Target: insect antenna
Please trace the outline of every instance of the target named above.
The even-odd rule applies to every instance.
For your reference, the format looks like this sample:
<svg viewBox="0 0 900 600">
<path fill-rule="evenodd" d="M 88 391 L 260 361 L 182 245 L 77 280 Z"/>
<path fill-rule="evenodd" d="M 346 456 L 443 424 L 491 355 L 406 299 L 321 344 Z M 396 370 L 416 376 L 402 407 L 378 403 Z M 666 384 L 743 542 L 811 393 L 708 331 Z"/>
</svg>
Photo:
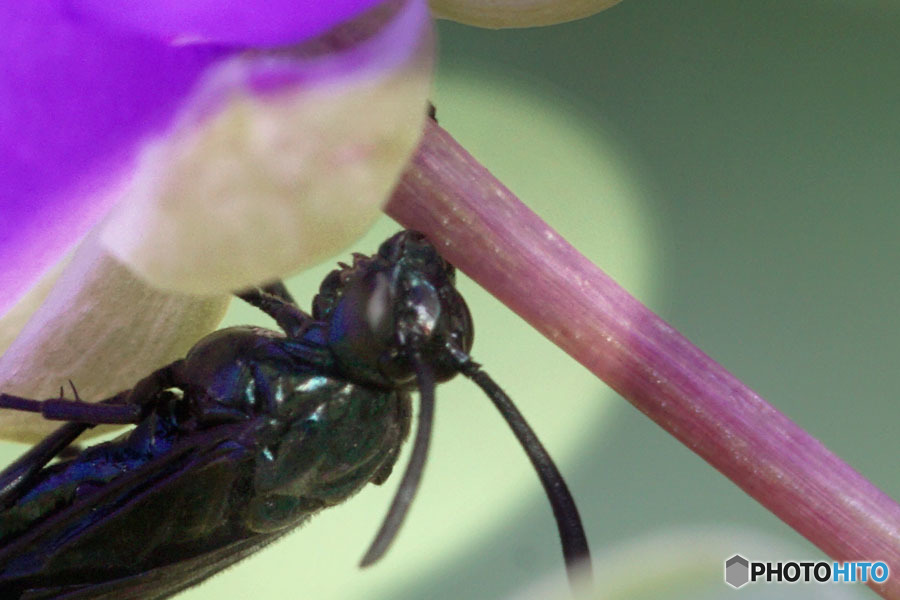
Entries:
<svg viewBox="0 0 900 600">
<path fill-rule="evenodd" d="M 461 349 L 450 347 L 450 353 L 456 362 L 460 372 L 478 385 L 488 396 L 512 430 L 536 470 L 552 508 L 557 525 L 570 583 L 574 589 L 590 582 L 590 553 L 584 529 L 575 502 L 560 472 L 534 432 L 512 401 L 488 374 Z"/>
<path fill-rule="evenodd" d="M 435 381 L 432 372 L 417 353 L 413 353 L 410 358 L 416 377 L 420 400 L 420 407 L 417 430 L 411 456 L 404 475 L 387 514 L 375 538 L 360 563 L 360 567 L 370 566 L 381 558 L 393 541 L 403 522 L 420 483 L 429 447 L 434 417 L 435 395 Z"/>
</svg>

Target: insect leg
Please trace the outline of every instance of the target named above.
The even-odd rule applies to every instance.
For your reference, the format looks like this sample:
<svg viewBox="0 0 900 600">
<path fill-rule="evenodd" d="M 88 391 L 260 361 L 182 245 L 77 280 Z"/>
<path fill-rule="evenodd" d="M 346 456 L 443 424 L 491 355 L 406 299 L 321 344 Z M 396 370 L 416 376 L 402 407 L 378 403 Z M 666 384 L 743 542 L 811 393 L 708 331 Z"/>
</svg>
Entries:
<svg viewBox="0 0 900 600">
<path fill-rule="evenodd" d="M 67 423 L 49 435 L 4 469 L 0 475 L 0 510 L 4 510 L 12 505 L 29 489 L 32 479 L 41 469 L 74 441 L 80 435 L 92 425 L 84 423 Z"/>
<path fill-rule="evenodd" d="M 80 400 L 74 386 L 75 400 L 70 400 L 60 397 L 40 401 L 7 394 L 0 394 L 0 408 L 5 408 L 22 411 L 40 413 L 45 419 L 85 423 L 91 426 L 101 424 L 134 424 L 140 422 L 151 408 L 161 390 L 178 386 L 180 381 L 178 374 L 182 361 L 178 360 L 155 371 L 137 383 L 133 389 L 122 392 L 110 398 L 97 402 L 87 402 Z"/>
<path fill-rule="evenodd" d="M 8 508 L 28 490 L 33 479 L 43 467 L 70 445 L 83 432 L 97 424 L 106 423 L 122 424 L 139 422 L 152 405 L 159 392 L 167 388 L 177 386 L 179 369 L 183 361 L 179 360 L 156 371 L 142 380 L 131 390 L 127 390 L 96 403 L 84 402 L 78 399 L 74 401 L 56 398 L 42 402 L 0 393 L 0 407 L 43 413 L 45 418 L 70 420 L 16 460 L 0 473 L 0 510 Z M 47 404 L 50 408 L 44 409 Z"/>
<path fill-rule="evenodd" d="M 281 328 L 289 337 L 298 338 L 309 323 L 313 321 L 312 317 L 299 308 L 281 281 L 276 281 L 262 287 L 250 288 L 236 292 L 236 296 L 272 317 Z"/>
<path fill-rule="evenodd" d="M 282 280 L 276 280 L 260 286 L 261 290 L 279 298 L 286 302 L 297 306 L 298 304 Z"/>
<path fill-rule="evenodd" d="M 116 404 L 93 403 L 62 398 L 54 398 L 43 400 L 34 400 L 6 394 L 0 394 L 0 408 L 4 408 L 26 412 L 40 413 L 45 419 L 63 421 L 84 423 L 90 426 L 101 424 L 127 424 L 139 422 L 141 418 L 142 408 L 136 405 L 120 403 Z M 130 392 L 122 392 L 114 398 L 121 396 L 124 400 Z"/>
<path fill-rule="evenodd" d="M 80 422 L 71 422 L 63 425 L 8 466 L 0 474 L 0 510 L 8 508 L 29 489 L 31 481 L 43 467 L 64 450 L 80 435 L 88 429 L 93 427 L 94 423 Z M 130 392 L 126 391 L 103 401 L 104 406 L 113 406 L 126 400 Z M 0 400 L 15 398 L 2 393 Z M 73 402 L 73 404 L 89 404 L 87 403 Z M 33 400 L 27 401 L 42 404 Z"/>
</svg>

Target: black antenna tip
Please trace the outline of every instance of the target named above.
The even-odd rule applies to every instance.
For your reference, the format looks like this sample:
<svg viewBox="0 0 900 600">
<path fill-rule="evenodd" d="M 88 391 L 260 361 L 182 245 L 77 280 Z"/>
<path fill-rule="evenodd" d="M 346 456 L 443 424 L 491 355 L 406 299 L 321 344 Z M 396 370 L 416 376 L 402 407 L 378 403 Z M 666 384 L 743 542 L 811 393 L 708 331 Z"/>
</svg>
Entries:
<svg viewBox="0 0 900 600">
<path fill-rule="evenodd" d="M 574 592 L 585 589 L 591 583 L 591 559 L 586 535 L 576 505 L 560 472 L 528 423 L 502 389 L 468 355 L 457 348 L 449 348 L 460 372 L 474 381 L 488 396 L 512 430 L 538 474 L 554 514 L 560 538 L 570 584 Z"/>
<path fill-rule="evenodd" d="M 412 452 L 406 470 L 386 516 L 375 538 L 360 562 L 362 568 L 372 565 L 384 555 L 396 536 L 405 519 L 419 486 L 427 457 L 434 417 L 435 393 L 435 381 L 432 372 L 418 354 L 412 354 L 411 361 L 416 374 L 420 400 L 420 407 L 418 425 Z"/>
</svg>

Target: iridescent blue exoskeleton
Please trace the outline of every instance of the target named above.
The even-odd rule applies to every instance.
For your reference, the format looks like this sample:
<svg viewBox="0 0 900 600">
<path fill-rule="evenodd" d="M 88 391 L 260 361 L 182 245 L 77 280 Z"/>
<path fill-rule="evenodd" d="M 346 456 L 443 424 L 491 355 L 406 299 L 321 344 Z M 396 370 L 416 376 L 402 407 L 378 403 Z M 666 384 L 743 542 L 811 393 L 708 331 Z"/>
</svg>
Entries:
<svg viewBox="0 0 900 600">
<path fill-rule="evenodd" d="M 165 598 L 183 590 L 266 545 L 320 510 L 344 501 L 369 482 L 380 484 L 388 478 L 410 426 L 410 390 L 419 389 L 420 417 L 410 462 L 388 514 L 362 564 L 371 564 L 383 554 L 398 530 L 420 480 L 431 430 L 435 385 L 461 372 L 483 388 L 510 424 L 534 464 L 547 491 L 558 524 L 567 566 L 588 559 L 587 544 L 575 505 L 557 469 L 511 401 L 468 356 L 474 334 L 468 309 L 454 286 L 454 269 L 420 233 L 405 230 L 386 241 L 371 258 L 355 254 L 352 266 L 344 265 L 324 279 L 309 316 L 299 309 L 281 282 L 241 292 L 237 295 L 273 317 L 283 332 L 254 327 L 235 327 L 218 331 L 199 341 L 184 358 L 154 372 L 129 390 L 95 404 L 61 398 L 38 401 L 0 393 L 1 408 L 38 412 L 66 423 L 0 473 L 0 599 Z M 135 428 L 113 441 L 98 444 L 55 462 L 84 430 L 101 423 L 132 423 Z"/>
</svg>

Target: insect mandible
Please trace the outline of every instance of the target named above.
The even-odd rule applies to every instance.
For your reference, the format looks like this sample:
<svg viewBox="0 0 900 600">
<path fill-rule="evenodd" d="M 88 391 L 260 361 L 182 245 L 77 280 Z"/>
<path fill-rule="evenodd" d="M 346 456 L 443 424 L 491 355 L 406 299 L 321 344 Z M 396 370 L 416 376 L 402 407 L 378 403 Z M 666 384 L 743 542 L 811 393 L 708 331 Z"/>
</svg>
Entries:
<svg viewBox="0 0 900 600">
<path fill-rule="evenodd" d="M 201 339 L 184 357 L 150 374 L 131 389 L 96 403 L 60 398 L 38 401 L 0 393 L 0 408 L 35 412 L 66 423 L 0 473 L 0 597 L 11 599 L 164 599 L 201 581 L 268 544 L 320 510 L 342 502 L 369 483 L 381 484 L 389 477 L 411 423 L 411 390 L 419 391 L 419 417 L 411 457 L 386 518 L 360 565 L 366 566 L 380 559 L 398 532 L 420 481 L 430 440 L 436 385 L 461 373 L 481 387 L 507 421 L 535 467 L 552 506 L 571 579 L 576 566 L 589 563 L 588 545 L 576 506 L 557 468 L 511 400 L 469 356 L 474 331 L 468 308 L 455 287 L 455 270 L 418 231 L 402 231 L 384 242 L 373 256 L 354 255 L 354 262 L 331 272 L 322 283 L 310 316 L 301 310 L 281 282 L 239 292 L 238 296 L 273 317 L 282 332 L 250 326 L 222 329 Z M 92 426 L 107 423 L 134 424 L 133 430 L 62 459 L 78 436 Z"/>
</svg>

